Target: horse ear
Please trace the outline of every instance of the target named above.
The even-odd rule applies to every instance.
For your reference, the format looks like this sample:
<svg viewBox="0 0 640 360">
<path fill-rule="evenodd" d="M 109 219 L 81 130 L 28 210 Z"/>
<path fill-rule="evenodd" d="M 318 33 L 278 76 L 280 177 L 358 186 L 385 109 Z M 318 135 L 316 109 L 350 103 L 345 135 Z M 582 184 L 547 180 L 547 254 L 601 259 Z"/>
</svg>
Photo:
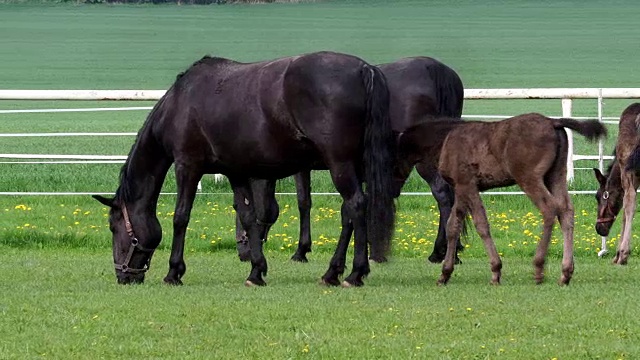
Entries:
<svg viewBox="0 0 640 360">
<path fill-rule="evenodd" d="M 98 195 L 92 195 L 92 197 L 104 205 L 109 207 L 111 208 L 115 207 L 114 200 L 114 199 L 105 198 L 105 197 Z"/>
<path fill-rule="evenodd" d="M 604 186 L 606 183 L 607 178 L 603 175 L 599 169 L 595 168 L 593 168 L 595 176 L 597 180 L 601 186 Z"/>
</svg>

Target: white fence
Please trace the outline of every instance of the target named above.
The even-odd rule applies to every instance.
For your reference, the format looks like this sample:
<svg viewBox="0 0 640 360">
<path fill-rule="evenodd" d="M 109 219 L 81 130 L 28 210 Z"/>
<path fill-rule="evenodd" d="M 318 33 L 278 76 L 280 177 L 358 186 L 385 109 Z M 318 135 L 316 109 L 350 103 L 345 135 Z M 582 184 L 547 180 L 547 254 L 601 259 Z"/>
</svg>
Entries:
<svg viewBox="0 0 640 360">
<path fill-rule="evenodd" d="M 465 100 L 520 99 L 561 99 L 562 117 L 572 117 L 572 99 L 597 99 L 598 119 L 603 122 L 602 109 L 604 99 L 640 99 L 640 88 L 537 88 L 533 89 L 465 89 Z M 157 100 L 164 94 L 166 90 L 0 90 L 0 100 L 92 100 L 96 101 L 129 100 Z M 19 163 L 102 163 L 123 162 L 127 157 L 123 155 L 74 155 L 34 154 L 0 154 L 0 159 L 37 159 L 41 161 L 23 161 Z M 574 161 L 579 160 L 598 160 L 602 170 L 604 159 L 611 158 L 603 154 L 603 142 L 598 143 L 598 155 L 575 155 L 573 147 L 573 137 L 569 129 L 569 155 L 567 163 L 568 178 L 573 180 L 574 172 Z M 0 114 L 7 113 L 70 112 L 109 111 L 148 110 L 152 107 L 122 107 L 118 108 L 51 109 L 0 110 Z M 0 137 L 43 136 L 130 136 L 136 133 L 26 133 L 22 134 L 0 134 Z M 494 118 L 497 116 L 483 116 L 465 115 L 470 118 Z M 9 161 L 0 161 L 3 164 Z"/>
</svg>

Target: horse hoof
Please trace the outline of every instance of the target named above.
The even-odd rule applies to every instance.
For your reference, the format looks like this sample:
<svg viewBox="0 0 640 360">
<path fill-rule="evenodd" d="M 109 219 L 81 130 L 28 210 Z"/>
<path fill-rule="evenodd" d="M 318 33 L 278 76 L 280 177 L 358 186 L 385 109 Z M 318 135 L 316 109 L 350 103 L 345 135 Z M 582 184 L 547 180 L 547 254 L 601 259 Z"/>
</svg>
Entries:
<svg viewBox="0 0 640 360">
<path fill-rule="evenodd" d="M 342 287 L 345 288 L 350 288 L 355 286 L 350 283 L 346 281 L 343 281 L 341 284 Z"/>
<path fill-rule="evenodd" d="M 372 256 L 368 259 L 376 263 L 384 263 L 388 262 L 388 259 L 384 256 Z"/>
<path fill-rule="evenodd" d="M 292 261 L 304 263 L 308 263 L 308 260 L 305 255 L 300 255 L 296 253 L 291 258 Z"/>
<path fill-rule="evenodd" d="M 428 257 L 428 261 L 432 263 L 440 263 L 444 260 L 444 256 L 440 256 L 437 254 L 433 253 Z"/>
<path fill-rule="evenodd" d="M 165 278 L 164 281 L 165 284 L 176 286 L 182 286 L 183 284 L 183 282 L 179 279 L 175 279 Z"/>
<path fill-rule="evenodd" d="M 253 287 L 266 286 L 266 284 L 263 280 L 261 283 L 250 281 L 252 280 L 246 280 L 244 284 L 247 287 Z"/>
<path fill-rule="evenodd" d="M 321 278 L 319 282 L 321 285 L 328 286 L 339 286 L 340 284 L 339 280 L 338 279 L 334 279 L 324 278 L 325 277 Z"/>
</svg>

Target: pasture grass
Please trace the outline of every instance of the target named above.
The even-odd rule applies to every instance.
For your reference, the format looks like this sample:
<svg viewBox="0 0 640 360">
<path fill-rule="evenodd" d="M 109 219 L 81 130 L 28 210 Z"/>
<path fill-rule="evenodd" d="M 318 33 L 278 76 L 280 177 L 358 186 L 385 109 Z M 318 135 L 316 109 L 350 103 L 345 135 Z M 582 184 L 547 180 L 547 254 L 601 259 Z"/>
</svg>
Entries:
<svg viewBox="0 0 640 360">
<path fill-rule="evenodd" d="M 503 286 L 489 286 L 490 273 L 486 259 L 464 259 L 446 288 L 434 285 L 441 267 L 416 259 L 401 257 L 383 265 L 374 265 L 364 288 L 355 289 L 328 288 L 316 284 L 328 261 L 328 254 L 321 254 L 308 264 L 291 263 L 285 254 L 269 251 L 270 269 L 267 288 L 245 288 L 243 284 L 249 265 L 238 262 L 234 252 L 186 254 L 188 270 L 183 287 L 172 287 L 162 284 L 169 253 L 163 249 L 155 255 L 145 285 L 121 286 L 115 284 L 110 258 L 102 251 L 87 249 L 54 249 L 30 250 L 1 246 L 0 265 L 7 291 L 0 293 L 0 354 L 3 359 L 34 358 L 213 358 L 226 359 L 249 358 L 436 358 L 441 359 L 592 358 L 609 359 L 634 358 L 640 355 L 638 309 L 630 299 L 639 297 L 633 274 L 640 270 L 637 260 L 625 267 L 613 266 L 595 257 L 578 259 L 574 280 L 567 288 L 554 284 L 559 276 L 559 259 L 551 256 L 547 265 L 547 282 L 538 286 L 533 284 L 530 258 L 504 256 Z"/>
<path fill-rule="evenodd" d="M 107 250 L 111 248 L 111 239 L 107 221 L 108 209 L 88 196 L 51 197 L 45 196 L 33 196 L 28 198 L 12 197 L 0 197 L 0 244 L 21 248 L 86 248 Z M 499 252 L 506 255 L 532 257 L 541 235 L 541 217 L 537 209 L 523 196 L 483 196 L 492 232 Z M 232 195 L 202 194 L 197 197 L 188 227 L 185 250 L 191 252 L 214 252 L 235 249 L 235 213 L 231 206 Z M 439 217 L 436 203 L 432 196 L 402 196 L 397 202 L 397 220 L 392 253 L 398 257 L 425 257 L 430 254 L 436 237 Z M 340 233 L 340 207 L 341 199 L 337 196 L 314 196 L 311 217 L 313 248 L 312 258 L 318 253 L 333 253 Z M 572 197 L 575 208 L 575 233 L 574 237 L 576 258 L 594 257 L 601 248 L 601 238 L 594 232 L 596 202 L 591 195 L 576 195 Z M 292 255 L 297 245 L 299 224 L 299 217 L 295 196 L 279 195 L 280 215 L 270 232 L 265 248 L 271 251 Z M 172 237 L 172 224 L 175 196 L 167 195 L 160 197 L 157 215 L 163 229 L 164 240 L 160 246 L 164 249 L 170 249 Z M 485 258 L 483 244 L 471 225 L 464 256 Z M 552 238 L 551 253 L 560 257 L 562 250 L 562 236 L 557 226 Z M 619 224 L 615 224 L 607 243 L 611 251 L 618 239 Z M 634 255 L 638 253 L 637 236 L 633 235 L 632 247 Z"/>
</svg>

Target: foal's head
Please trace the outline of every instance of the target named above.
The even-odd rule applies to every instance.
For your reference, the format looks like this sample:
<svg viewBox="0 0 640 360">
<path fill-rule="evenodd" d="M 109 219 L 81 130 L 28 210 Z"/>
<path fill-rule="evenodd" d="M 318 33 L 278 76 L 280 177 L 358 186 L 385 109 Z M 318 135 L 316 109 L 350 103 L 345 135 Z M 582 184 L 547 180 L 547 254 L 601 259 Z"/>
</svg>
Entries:
<svg viewBox="0 0 640 360">
<path fill-rule="evenodd" d="M 595 228 L 597 233 L 602 236 L 607 236 L 614 222 L 622 207 L 623 199 L 623 190 L 621 184 L 620 177 L 614 175 L 613 167 L 618 165 L 616 164 L 607 171 L 606 175 L 602 174 L 599 169 L 594 169 L 595 176 L 599 183 L 599 188 L 596 193 L 596 198 L 598 205 L 597 219 Z"/>
<path fill-rule="evenodd" d="M 140 283 L 144 282 L 145 273 L 149 268 L 151 258 L 155 249 L 159 245 L 159 240 L 150 235 L 151 233 L 150 228 L 144 219 L 132 219 L 135 215 L 130 212 L 133 209 L 127 209 L 127 206 L 115 199 L 110 199 L 97 195 L 92 196 L 104 205 L 110 207 L 109 218 L 109 227 L 112 234 L 112 243 L 114 265 L 118 283 L 123 284 Z M 135 230 L 132 224 L 136 224 Z"/>
</svg>

